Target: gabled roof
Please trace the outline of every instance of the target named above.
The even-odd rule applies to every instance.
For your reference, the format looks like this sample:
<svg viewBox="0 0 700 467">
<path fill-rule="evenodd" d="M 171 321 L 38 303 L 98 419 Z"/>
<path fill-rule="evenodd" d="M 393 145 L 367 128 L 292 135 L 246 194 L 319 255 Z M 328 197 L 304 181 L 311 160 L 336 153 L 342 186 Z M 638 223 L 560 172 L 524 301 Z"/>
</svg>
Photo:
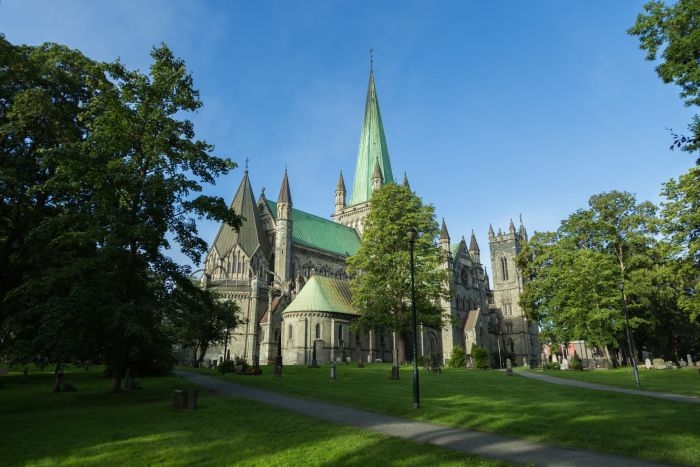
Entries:
<svg viewBox="0 0 700 467">
<path fill-rule="evenodd" d="M 366 102 L 365 112 L 358 151 L 352 194 L 348 205 L 351 206 L 369 201 L 372 194 L 372 182 L 375 166 L 378 162 L 380 166 L 384 184 L 394 182 L 379 106 L 374 82 L 373 71 L 370 71 L 370 76 Z"/>
<path fill-rule="evenodd" d="M 214 241 L 213 246 L 221 258 L 225 257 L 235 245 L 239 245 L 248 256 L 252 255 L 259 246 L 265 259 L 270 257 L 268 242 L 262 225 L 258 208 L 254 198 L 248 175 L 247 169 L 232 202 L 231 206 L 243 219 L 239 230 L 237 231 L 227 224 L 223 223 L 220 228 Z"/>
<path fill-rule="evenodd" d="M 293 243 L 329 252 L 336 255 L 347 256 L 355 255 L 360 246 L 360 237 L 354 229 L 338 223 L 292 208 L 291 212 L 292 228 L 292 239 Z M 275 219 L 277 218 L 277 203 L 269 200 L 265 199 L 268 208 Z"/>
<path fill-rule="evenodd" d="M 283 314 L 294 312 L 306 312 L 310 311 L 339 313 L 349 315 L 361 315 L 352 307 L 352 300 L 349 286 L 349 282 L 329 277 L 314 275 L 309 280 L 288 307 L 284 310 Z"/>
</svg>

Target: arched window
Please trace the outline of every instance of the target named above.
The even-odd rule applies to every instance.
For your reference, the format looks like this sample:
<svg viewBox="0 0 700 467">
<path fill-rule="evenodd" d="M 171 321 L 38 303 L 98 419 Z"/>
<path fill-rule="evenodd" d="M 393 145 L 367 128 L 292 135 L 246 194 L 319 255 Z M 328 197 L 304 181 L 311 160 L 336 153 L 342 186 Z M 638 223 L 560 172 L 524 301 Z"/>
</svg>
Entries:
<svg viewBox="0 0 700 467">
<path fill-rule="evenodd" d="M 501 272 L 502 280 L 508 280 L 508 265 L 506 257 L 501 257 Z"/>
<path fill-rule="evenodd" d="M 514 344 L 513 340 L 509 338 L 507 341 L 507 348 L 511 353 L 515 353 Z"/>
<path fill-rule="evenodd" d="M 288 329 L 288 337 L 287 335 L 288 340 L 291 340 L 292 336 L 292 330 L 293 332 L 292 326 L 293 325 L 289 324 Z"/>
<path fill-rule="evenodd" d="M 274 336 L 275 334 L 275 342 L 280 342 L 281 332 L 282 331 L 278 328 L 276 328 L 275 331 Z"/>
<path fill-rule="evenodd" d="M 320 339 L 321 337 L 321 327 L 320 323 L 317 323 L 315 327 L 315 337 L 316 339 Z"/>
</svg>

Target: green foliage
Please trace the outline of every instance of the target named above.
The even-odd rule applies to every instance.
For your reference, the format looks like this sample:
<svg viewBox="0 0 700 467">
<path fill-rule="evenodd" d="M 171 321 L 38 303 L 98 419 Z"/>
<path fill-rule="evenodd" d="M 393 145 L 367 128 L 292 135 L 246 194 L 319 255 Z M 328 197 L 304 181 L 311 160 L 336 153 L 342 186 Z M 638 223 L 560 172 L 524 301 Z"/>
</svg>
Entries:
<svg viewBox="0 0 700 467">
<path fill-rule="evenodd" d="M 203 217 L 224 220 L 236 228 L 241 220 L 221 199 L 197 195 L 203 186 L 234 167 L 233 162 L 209 154 L 213 147 L 194 138 L 193 124 L 183 117 L 202 106 L 184 63 L 164 45 L 152 50 L 153 63 L 148 74 L 126 70 L 121 64 L 91 61 L 79 52 L 52 43 L 39 46 L 14 46 L 0 36 L 0 55 L 5 65 L 0 72 L 0 208 L 0 354 L 10 356 L 45 354 L 53 360 L 102 358 L 115 369 L 114 388 L 127 367 L 145 372 L 168 370 L 172 363 L 172 316 L 175 286 L 186 281 L 190 270 L 178 266 L 165 254 L 174 244 L 195 262 L 206 250 L 206 243 L 199 237 L 194 220 Z"/>
<path fill-rule="evenodd" d="M 354 305 L 363 312 L 361 318 L 355 321 L 354 326 L 378 330 L 394 331 L 404 338 L 412 328 L 410 257 L 407 230 L 412 227 L 418 231 L 418 238 L 415 242 L 415 285 L 417 318 L 419 323 L 436 328 L 441 328 L 443 318 L 440 300 L 449 297 L 447 270 L 442 268 L 443 258 L 438 243 L 439 229 L 432 206 L 426 205 L 408 188 L 391 183 L 374 192 L 371 201 L 372 208 L 366 220 L 361 247 L 356 254 L 348 259 L 348 271 L 353 277 L 351 284 Z"/>
<path fill-rule="evenodd" d="M 474 363 L 475 368 L 480 369 L 489 369 L 489 353 L 487 349 L 483 347 L 473 344 L 472 346 L 471 353 L 472 359 Z"/>
<path fill-rule="evenodd" d="M 466 357 L 466 353 L 461 346 L 456 346 L 452 349 L 452 353 L 448 362 L 449 368 L 465 368 L 467 360 Z"/>
<path fill-rule="evenodd" d="M 680 96 L 687 107 L 697 107 L 700 103 L 700 63 L 697 59 L 700 55 L 700 28 L 698 24 L 698 11 L 700 11 L 700 0 L 680 0 L 669 6 L 660 1 L 655 0 L 647 3 L 644 7 L 645 12 L 639 15 L 634 26 L 629 29 L 628 33 L 639 38 L 641 49 L 647 52 L 646 59 L 652 61 L 656 60 L 659 54 L 662 61 L 656 68 L 657 73 L 664 83 L 673 83 L 681 87 Z M 700 119 L 696 113 L 689 127 L 692 136 L 674 135 L 674 143 L 672 147 L 678 147 L 690 152 L 700 150 Z M 696 162 L 700 166 L 700 156 Z"/>
<path fill-rule="evenodd" d="M 581 360 L 578 356 L 574 355 L 568 359 L 568 368 L 571 370 L 575 370 L 582 371 L 583 369 L 583 364 Z"/>
<path fill-rule="evenodd" d="M 538 233 L 531 238 L 518 257 L 518 263 L 528 280 L 521 298 L 521 303 L 529 316 L 538 319 L 545 340 L 553 342 L 566 342 L 583 339 L 590 345 L 602 347 L 617 347 L 626 342 L 624 312 L 626 307 L 639 349 L 643 345 L 661 350 L 672 343 L 673 329 L 665 323 L 676 322 L 676 329 L 690 324 L 675 312 L 679 290 L 668 252 L 668 246 L 658 238 L 659 220 L 651 203 L 637 203 L 633 195 L 615 191 L 590 197 L 589 209 L 578 211 L 562 222 L 558 232 Z M 675 352 L 690 349 L 693 341 L 676 342 Z"/>
</svg>

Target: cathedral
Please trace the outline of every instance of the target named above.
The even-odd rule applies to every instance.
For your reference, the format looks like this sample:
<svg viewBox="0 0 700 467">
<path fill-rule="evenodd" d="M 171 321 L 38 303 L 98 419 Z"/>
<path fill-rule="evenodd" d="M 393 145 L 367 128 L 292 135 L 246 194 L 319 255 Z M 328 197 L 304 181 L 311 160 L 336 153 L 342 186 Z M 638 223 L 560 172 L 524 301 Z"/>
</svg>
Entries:
<svg viewBox="0 0 700 467">
<path fill-rule="evenodd" d="M 351 324 L 362 312 L 353 307 L 345 259 L 358 251 L 373 191 L 388 183 L 395 183 L 378 102 L 373 70 L 371 69 L 352 189 L 348 196 L 342 171 L 335 190 L 335 213 L 328 219 L 303 211 L 293 205 L 293 186 L 285 169 L 277 200 L 268 199 L 263 191 L 255 197 L 247 167 L 231 205 L 245 220 L 238 231 L 223 223 L 205 259 L 202 286 L 215 291 L 222 299 L 236 301 L 244 323 L 230 331 L 226 345 L 211 348 L 205 359 L 219 360 L 240 357 L 251 363 L 270 364 L 280 354 L 284 365 L 336 361 L 391 361 L 391 339 L 380 330 L 353 331 Z M 539 360 L 540 348 L 537 324 L 527 319 L 519 304 L 519 297 L 524 284 L 514 261 L 528 235 L 521 220 L 517 230 L 511 219 L 508 232 L 488 230 L 493 289 L 481 260 L 480 250 L 473 231 L 468 244 L 464 238 L 453 244 L 443 218 L 439 243 L 447 258 L 443 266 L 450 271 L 451 298 L 441 305 L 451 324 L 441 330 L 420 326 L 418 332 L 418 355 L 437 355 L 445 365 L 455 347 L 461 347 L 469 354 L 473 344 L 488 348 L 492 367 L 502 367 L 508 357 L 519 365 L 537 365 Z M 399 351 L 400 355 L 412 355 L 412 347 Z M 412 339 L 405 339 L 405 345 L 412 346 Z M 402 183 L 409 186 L 405 174 Z"/>
</svg>

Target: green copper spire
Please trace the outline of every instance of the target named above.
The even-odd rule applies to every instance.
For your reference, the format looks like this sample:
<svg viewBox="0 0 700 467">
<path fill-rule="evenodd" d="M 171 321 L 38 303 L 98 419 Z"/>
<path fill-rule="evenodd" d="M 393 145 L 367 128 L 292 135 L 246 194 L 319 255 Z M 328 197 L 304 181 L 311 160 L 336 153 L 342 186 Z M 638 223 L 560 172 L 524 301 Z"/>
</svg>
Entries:
<svg viewBox="0 0 700 467">
<path fill-rule="evenodd" d="M 381 169 L 384 184 L 394 181 L 383 127 L 379 107 L 373 73 L 371 69 L 364 118 L 361 134 L 351 198 L 348 204 L 350 206 L 369 201 L 372 194 L 372 180 L 375 167 L 378 163 Z"/>
</svg>

